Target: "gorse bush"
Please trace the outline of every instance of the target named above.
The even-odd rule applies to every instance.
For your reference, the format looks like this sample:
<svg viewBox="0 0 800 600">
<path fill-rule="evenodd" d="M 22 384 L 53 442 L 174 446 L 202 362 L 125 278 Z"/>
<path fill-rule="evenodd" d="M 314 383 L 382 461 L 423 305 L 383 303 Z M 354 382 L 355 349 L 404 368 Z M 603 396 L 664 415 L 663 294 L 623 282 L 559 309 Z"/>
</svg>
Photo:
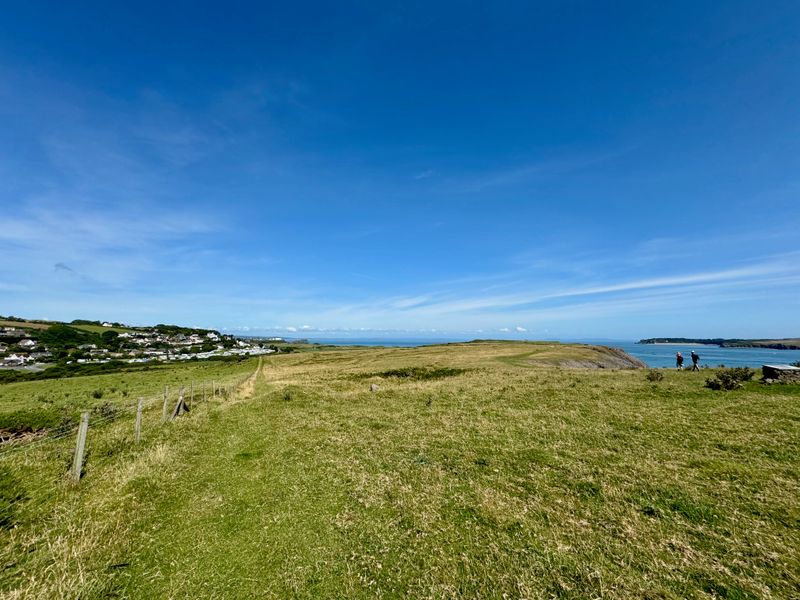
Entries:
<svg viewBox="0 0 800 600">
<path fill-rule="evenodd" d="M 373 374 L 383 377 L 387 377 L 416 380 L 427 380 L 438 379 L 460 375 L 466 371 L 465 369 L 445 367 L 405 367 L 403 368 L 393 369 Z"/>
<path fill-rule="evenodd" d="M 646 375 L 646 379 L 651 382 L 658 382 L 663 380 L 664 376 L 661 371 L 653 370 L 649 370 Z"/>
<path fill-rule="evenodd" d="M 752 380 L 755 374 L 754 370 L 748 367 L 736 367 L 734 368 L 727 369 L 729 375 L 738 381 L 743 382 Z"/>
<path fill-rule="evenodd" d="M 716 377 L 706 379 L 705 386 L 713 390 L 722 390 L 727 391 L 736 389 L 742 386 L 742 382 L 751 380 L 755 374 L 754 370 L 747 367 L 736 367 L 734 368 L 722 369 L 716 373 Z"/>
</svg>

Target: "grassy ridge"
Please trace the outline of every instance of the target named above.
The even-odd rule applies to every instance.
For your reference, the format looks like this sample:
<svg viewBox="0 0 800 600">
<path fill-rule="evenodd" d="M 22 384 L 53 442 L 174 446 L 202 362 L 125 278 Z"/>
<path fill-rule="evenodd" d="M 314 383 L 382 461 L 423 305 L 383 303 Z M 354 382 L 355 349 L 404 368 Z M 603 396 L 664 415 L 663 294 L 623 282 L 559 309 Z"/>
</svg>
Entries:
<svg viewBox="0 0 800 600">
<path fill-rule="evenodd" d="M 800 385 L 764 387 L 754 381 L 731 393 L 714 392 L 703 387 L 705 373 L 666 372 L 663 382 L 647 382 L 644 372 L 543 368 L 559 351 L 572 360 L 569 348 L 549 349 L 538 364 L 531 345 L 484 344 L 414 349 L 366 349 L 269 357 L 250 399 L 211 403 L 146 438 L 142 448 L 134 450 L 110 430 L 79 489 L 63 491 L 56 512 L 32 514 L 14 530 L 0 531 L 2 571 L 0 590 L 23 597 L 299 597 L 480 597 L 579 598 L 791 597 L 800 585 L 800 510 L 796 500 L 800 482 Z"/>
</svg>

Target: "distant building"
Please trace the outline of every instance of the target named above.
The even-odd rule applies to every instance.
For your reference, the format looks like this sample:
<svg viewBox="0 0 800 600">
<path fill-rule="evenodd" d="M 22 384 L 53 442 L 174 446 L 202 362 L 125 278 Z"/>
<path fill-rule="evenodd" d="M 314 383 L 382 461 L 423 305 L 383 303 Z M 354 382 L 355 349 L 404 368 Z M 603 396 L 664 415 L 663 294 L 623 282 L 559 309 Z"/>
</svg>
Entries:
<svg viewBox="0 0 800 600">
<path fill-rule="evenodd" d="M 26 364 L 31 361 L 31 358 L 25 355 L 12 354 L 3 360 L 3 364 L 6 366 L 17 366 Z"/>
<path fill-rule="evenodd" d="M 27 332 L 21 329 L 16 328 L 12 327 L 3 327 L 0 331 L 0 336 L 7 337 L 28 337 Z"/>
</svg>

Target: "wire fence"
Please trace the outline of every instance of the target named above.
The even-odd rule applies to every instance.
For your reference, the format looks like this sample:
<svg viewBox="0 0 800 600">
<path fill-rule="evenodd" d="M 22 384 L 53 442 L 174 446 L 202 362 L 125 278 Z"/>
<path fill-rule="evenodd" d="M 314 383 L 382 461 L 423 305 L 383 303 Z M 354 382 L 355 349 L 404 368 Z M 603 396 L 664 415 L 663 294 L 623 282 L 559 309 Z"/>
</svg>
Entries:
<svg viewBox="0 0 800 600">
<path fill-rule="evenodd" d="M 0 525 L 8 525 L 21 510 L 33 510 L 48 501 L 56 501 L 80 483 L 81 478 L 94 461 L 124 450 L 134 450 L 149 439 L 161 435 L 172 422 L 209 401 L 229 399 L 250 380 L 254 380 L 259 374 L 261 366 L 260 360 L 256 371 L 225 378 L 196 382 L 178 389 L 165 389 L 158 395 L 143 396 L 130 403 L 120 404 L 107 404 L 82 412 L 80 421 L 51 431 L 32 439 L 19 439 L 7 441 L 0 446 Z"/>
</svg>

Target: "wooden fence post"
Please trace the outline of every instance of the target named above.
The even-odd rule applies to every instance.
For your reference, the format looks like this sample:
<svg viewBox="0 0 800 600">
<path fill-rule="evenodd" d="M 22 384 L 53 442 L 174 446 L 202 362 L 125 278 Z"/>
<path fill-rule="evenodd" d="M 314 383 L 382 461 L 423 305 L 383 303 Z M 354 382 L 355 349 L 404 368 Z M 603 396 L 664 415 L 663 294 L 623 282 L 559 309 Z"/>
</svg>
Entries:
<svg viewBox="0 0 800 600">
<path fill-rule="evenodd" d="M 144 400 L 141 396 L 138 401 L 137 408 L 135 424 L 135 428 L 134 435 L 135 443 L 139 444 L 141 437 L 141 429 L 142 415 Z"/>
<path fill-rule="evenodd" d="M 89 411 L 82 412 L 76 441 L 76 445 L 71 472 L 71 476 L 74 483 L 78 483 L 81 477 L 85 448 L 89 419 Z"/>
<path fill-rule="evenodd" d="M 193 398 L 194 392 L 194 385 L 193 381 L 191 381 L 190 386 L 190 400 L 188 406 L 192 406 L 194 401 L 194 396 Z"/>
<path fill-rule="evenodd" d="M 188 411 L 184 399 L 184 389 L 180 388 L 179 396 L 178 401 L 173 411 L 172 415 L 172 419 L 178 416 L 180 416 L 185 412 L 183 411 Z"/>
<path fill-rule="evenodd" d="M 162 422 L 166 422 L 168 419 L 168 389 L 165 385 L 164 394 L 164 398 L 162 412 Z"/>
</svg>

